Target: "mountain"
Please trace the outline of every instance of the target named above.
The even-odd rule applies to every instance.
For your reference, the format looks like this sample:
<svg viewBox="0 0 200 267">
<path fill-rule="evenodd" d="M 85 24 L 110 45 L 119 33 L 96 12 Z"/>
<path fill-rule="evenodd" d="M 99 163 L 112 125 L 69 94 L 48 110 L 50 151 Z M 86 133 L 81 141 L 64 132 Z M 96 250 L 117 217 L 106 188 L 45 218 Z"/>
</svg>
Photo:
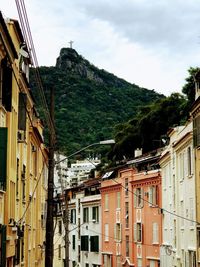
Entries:
<svg viewBox="0 0 200 267">
<path fill-rule="evenodd" d="M 114 138 L 114 129 L 116 125 L 127 121 L 134 118 L 140 108 L 157 100 L 164 97 L 153 90 L 149 90 L 127 82 L 102 69 L 99 69 L 86 60 L 73 49 L 69 48 L 62 48 L 55 67 L 40 67 L 39 70 L 47 98 L 49 100 L 49 91 L 53 85 L 55 92 L 55 121 L 57 133 L 57 143 L 59 150 L 68 155 L 89 144 L 97 142 L 101 140 L 110 139 Z M 31 78 L 31 89 L 39 106 L 39 98 L 36 83 L 32 70 Z M 39 107 L 39 112 L 42 113 L 42 108 Z"/>
</svg>

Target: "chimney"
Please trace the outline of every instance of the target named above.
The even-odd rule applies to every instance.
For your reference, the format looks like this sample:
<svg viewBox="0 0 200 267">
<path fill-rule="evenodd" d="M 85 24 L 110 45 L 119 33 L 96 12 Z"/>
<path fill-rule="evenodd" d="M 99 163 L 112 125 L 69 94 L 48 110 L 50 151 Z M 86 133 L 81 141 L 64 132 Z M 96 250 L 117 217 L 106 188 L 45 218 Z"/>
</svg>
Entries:
<svg viewBox="0 0 200 267">
<path fill-rule="evenodd" d="M 142 148 L 137 148 L 134 152 L 134 156 L 137 157 L 141 156 L 142 154 Z"/>
</svg>

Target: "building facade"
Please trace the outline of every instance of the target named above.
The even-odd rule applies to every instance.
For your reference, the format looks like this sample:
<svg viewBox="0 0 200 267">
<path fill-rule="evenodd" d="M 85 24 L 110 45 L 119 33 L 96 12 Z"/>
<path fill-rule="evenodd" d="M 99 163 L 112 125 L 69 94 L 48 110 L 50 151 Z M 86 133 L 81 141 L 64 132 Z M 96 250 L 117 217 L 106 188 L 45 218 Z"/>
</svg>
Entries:
<svg viewBox="0 0 200 267">
<path fill-rule="evenodd" d="M 38 117 L 30 91 L 29 84 L 29 66 L 31 62 L 24 41 L 19 24 L 16 20 L 9 19 L 5 20 L 0 12 L 0 74 L 1 78 L 0 91 L 0 215 L 0 266 L 44 266 L 45 210 L 47 182 L 48 153 L 44 145 L 43 136 L 43 127 Z M 21 51 L 23 43 L 24 53 Z M 26 54 L 26 57 L 22 56 Z"/>
<path fill-rule="evenodd" d="M 193 141 L 194 149 L 195 169 L 195 182 L 196 196 L 195 194 L 196 200 L 196 205 L 195 209 L 196 213 L 196 219 L 197 223 L 196 223 L 197 243 L 197 266 L 199 267 L 200 265 L 200 174 L 200 151 L 199 146 L 200 148 L 200 71 L 198 71 L 195 76 L 194 78 L 195 84 L 195 101 L 191 109 L 191 115 L 193 123 Z"/>
<path fill-rule="evenodd" d="M 170 266 L 191 267 L 196 267 L 196 248 L 197 244 L 196 231 L 196 216 L 195 181 L 194 154 L 192 133 L 193 131 L 191 120 L 184 126 L 176 127 L 169 132 L 170 141 L 168 146 L 165 151 L 164 151 L 160 161 L 162 172 L 163 185 L 162 190 L 163 214 L 163 241 L 161 249 L 161 266 L 164 267 Z"/>
<path fill-rule="evenodd" d="M 67 194 L 69 198 L 68 206 L 69 216 L 70 220 L 68 228 L 69 238 L 69 266 L 72 267 L 78 266 L 89 267 L 100 267 L 101 265 L 101 211 L 101 196 L 99 191 L 100 183 L 98 179 L 90 179 L 79 186 L 69 189 Z"/>
<path fill-rule="evenodd" d="M 161 174 L 157 163 L 160 153 L 154 155 L 140 156 L 128 162 L 124 166 L 113 171 L 109 172 L 102 177 L 101 187 L 102 207 L 102 266 L 106 267 L 117 266 L 135 266 L 139 267 L 144 266 L 158 267 L 160 263 L 159 248 L 162 240 L 161 231 L 161 215 L 159 209 L 161 202 Z"/>
</svg>

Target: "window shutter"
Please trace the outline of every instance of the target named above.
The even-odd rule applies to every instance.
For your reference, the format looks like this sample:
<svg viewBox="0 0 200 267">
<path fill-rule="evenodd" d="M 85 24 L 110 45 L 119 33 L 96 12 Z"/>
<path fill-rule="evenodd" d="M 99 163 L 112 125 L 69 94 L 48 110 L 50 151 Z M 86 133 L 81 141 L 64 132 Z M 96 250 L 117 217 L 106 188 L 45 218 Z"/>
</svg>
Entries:
<svg viewBox="0 0 200 267">
<path fill-rule="evenodd" d="M 143 188 L 141 188 L 141 209 L 144 205 L 144 196 L 143 192 L 144 192 Z"/>
<path fill-rule="evenodd" d="M 75 235 L 71 236 L 73 237 L 73 250 L 75 250 Z"/>
<path fill-rule="evenodd" d="M 93 252 L 99 252 L 99 236 L 90 236 L 90 251 Z"/>
<path fill-rule="evenodd" d="M 119 241 L 123 240 L 122 239 L 122 224 L 120 222 L 120 235 L 119 236 L 120 240 Z"/>
<path fill-rule="evenodd" d="M 117 239 L 117 224 L 115 222 L 114 229 L 114 236 L 116 242 Z"/>
<path fill-rule="evenodd" d="M 4 58 L 2 61 L 1 65 L 2 69 L 2 103 L 6 110 L 10 112 L 12 111 L 12 69 L 9 65 L 7 58 Z"/>
<path fill-rule="evenodd" d="M 137 242 L 137 223 L 134 223 L 134 232 L 133 230 L 134 236 L 134 242 Z"/>
<path fill-rule="evenodd" d="M 0 233 L 1 237 L 0 242 L 1 242 L 0 246 L 1 250 L 0 265 L 1 266 L 6 266 L 6 226 L 4 225 L 2 225 L 0 229 Z"/>
<path fill-rule="evenodd" d="M 1 127 L 0 130 L 0 189 L 6 190 L 6 185 L 7 167 L 7 135 L 8 129 L 4 127 Z"/>
<path fill-rule="evenodd" d="M 18 129 L 21 130 L 26 131 L 26 113 L 27 99 L 27 95 L 24 93 L 19 93 L 19 98 L 18 115 Z"/>
<path fill-rule="evenodd" d="M 134 208 L 138 207 L 137 206 L 137 193 L 135 188 L 133 192 L 134 192 Z"/>
<path fill-rule="evenodd" d="M 148 200 L 149 202 L 149 206 L 152 206 L 153 200 L 153 196 L 152 187 L 149 187 L 149 196 Z"/>
<path fill-rule="evenodd" d="M 88 251 L 89 245 L 89 237 L 87 236 L 81 236 L 81 251 Z"/>
</svg>

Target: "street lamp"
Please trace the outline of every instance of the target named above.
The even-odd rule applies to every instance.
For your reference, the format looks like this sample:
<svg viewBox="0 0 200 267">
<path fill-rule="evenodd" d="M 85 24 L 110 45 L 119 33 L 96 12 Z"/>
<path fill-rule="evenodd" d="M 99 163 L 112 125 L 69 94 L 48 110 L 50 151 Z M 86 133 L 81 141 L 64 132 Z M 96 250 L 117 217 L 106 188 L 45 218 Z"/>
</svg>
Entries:
<svg viewBox="0 0 200 267">
<path fill-rule="evenodd" d="M 107 140 L 105 140 L 90 144 L 91 145 L 88 145 L 73 153 L 68 156 L 67 156 L 61 160 L 55 162 L 55 165 L 59 164 L 67 159 L 68 159 L 81 152 L 87 149 L 87 148 L 99 145 L 106 145 L 115 144 L 115 140 L 111 139 Z"/>
<path fill-rule="evenodd" d="M 66 194 L 65 195 L 65 207 L 66 209 L 64 215 L 63 221 L 65 228 L 65 267 L 69 267 L 69 245 L 68 228 L 68 200 Z M 67 156 L 61 160 L 55 162 L 55 165 L 57 165 L 64 161 L 85 150 L 90 147 L 91 147 L 99 145 L 108 145 L 115 144 L 115 140 L 111 139 L 109 140 L 105 140 L 88 145 L 73 153 L 68 156 Z M 61 179 L 62 181 L 62 176 Z"/>
</svg>

